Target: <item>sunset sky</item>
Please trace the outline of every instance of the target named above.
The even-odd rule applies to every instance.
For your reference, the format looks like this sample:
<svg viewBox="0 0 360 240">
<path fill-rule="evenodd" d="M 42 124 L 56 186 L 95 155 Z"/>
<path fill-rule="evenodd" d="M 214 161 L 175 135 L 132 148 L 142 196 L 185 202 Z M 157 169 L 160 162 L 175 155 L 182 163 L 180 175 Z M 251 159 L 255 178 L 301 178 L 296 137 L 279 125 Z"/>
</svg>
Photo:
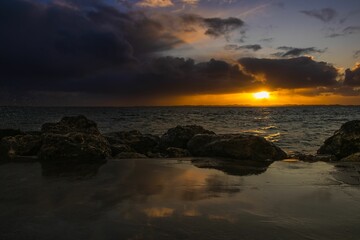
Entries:
<svg viewBox="0 0 360 240">
<path fill-rule="evenodd" d="M 360 0 L 286 0 L 133 0 L 1 0 L 0 8 L 0 105 L 102 106 L 167 105 L 245 105 L 330 104 L 360 104 Z M 269 98 L 256 98 L 254 92 L 266 91 L 270 93 Z"/>
</svg>

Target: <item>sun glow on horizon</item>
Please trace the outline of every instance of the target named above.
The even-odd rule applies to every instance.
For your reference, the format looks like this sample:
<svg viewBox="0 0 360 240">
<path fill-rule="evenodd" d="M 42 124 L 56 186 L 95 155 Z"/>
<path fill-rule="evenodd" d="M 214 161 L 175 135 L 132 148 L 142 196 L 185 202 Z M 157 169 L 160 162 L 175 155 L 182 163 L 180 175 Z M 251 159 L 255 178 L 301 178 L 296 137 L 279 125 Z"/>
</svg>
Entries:
<svg viewBox="0 0 360 240">
<path fill-rule="evenodd" d="M 261 99 L 259 100 L 264 99 L 269 99 L 270 97 L 270 93 L 266 91 L 260 91 L 262 92 L 257 92 L 253 94 L 253 97 L 256 99 Z"/>
</svg>

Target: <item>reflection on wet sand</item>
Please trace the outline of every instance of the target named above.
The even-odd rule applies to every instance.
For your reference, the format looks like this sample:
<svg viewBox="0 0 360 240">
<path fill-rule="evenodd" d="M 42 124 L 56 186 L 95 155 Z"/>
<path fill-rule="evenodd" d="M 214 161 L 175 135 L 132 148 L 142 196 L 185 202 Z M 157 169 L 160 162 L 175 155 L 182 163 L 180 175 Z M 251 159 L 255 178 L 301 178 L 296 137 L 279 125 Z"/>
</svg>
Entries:
<svg viewBox="0 0 360 240">
<path fill-rule="evenodd" d="M 39 163 L 6 164 L 0 166 L 0 239 L 91 239 L 240 239 L 323 239 L 353 239 L 360 234 L 359 224 L 360 214 L 357 210 L 360 200 L 360 191 L 358 187 L 349 185 L 336 179 L 333 174 L 339 170 L 336 166 L 326 163 L 276 162 L 268 166 L 258 166 L 263 172 L 245 171 L 241 168 L 229 174 L 225 170 L 202 165 L 198 167 L 199 161 L 158 159 L 146 159 L 142 160 L 132 160 L 110 161 L 106 164 L 93 169 L 89 168 L 85 178 L 83 170 L 58 174 L 44 174 L 45 169 Z"/>
<path fill-rule="evenodd" d="M 272 163 L 272 161 L 232 161 L 228 159 L 222 159 L 202 158 L 198 158 L 191 161 L 193 165 L 197 167 L 202 168 L 216 169 L 222 171 L 227 174 L 230 175 L 240 176 L 257 175 L 265 172 Z"/>
</svg>

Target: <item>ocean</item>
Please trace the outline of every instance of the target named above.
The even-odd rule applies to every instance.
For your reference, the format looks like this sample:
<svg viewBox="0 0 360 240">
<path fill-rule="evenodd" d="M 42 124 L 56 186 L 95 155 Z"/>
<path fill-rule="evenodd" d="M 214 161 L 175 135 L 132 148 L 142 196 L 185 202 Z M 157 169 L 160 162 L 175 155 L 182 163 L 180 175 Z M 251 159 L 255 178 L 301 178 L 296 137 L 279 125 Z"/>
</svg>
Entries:
<svg viewBox="0 0 360 240">
<path fill-rule="evenodd" d="M 144 133 L 149 133 L 159 135 L 163 134 L 168 129 L 180 125 L 196 124 L 220 134 L 225 133 L 243 133 L 259 135 L 276 144 L 289 153 L 296 151 L 311 154 L 315 153 L 325 139 L 329 137 L 344 123 L 351 120 L 360 119 L 360 107 L 356 106 L 298 106 L 296 107 L 0 107 L 0 128 L 14 128 L 29 131 L 40 130 L 42 123 L 59 121 L 64 116 L 70 116 L 82 114 L 98 123 L 98 127 L 102 132 L 125 131 L 136 129 Z"/>
</svg>

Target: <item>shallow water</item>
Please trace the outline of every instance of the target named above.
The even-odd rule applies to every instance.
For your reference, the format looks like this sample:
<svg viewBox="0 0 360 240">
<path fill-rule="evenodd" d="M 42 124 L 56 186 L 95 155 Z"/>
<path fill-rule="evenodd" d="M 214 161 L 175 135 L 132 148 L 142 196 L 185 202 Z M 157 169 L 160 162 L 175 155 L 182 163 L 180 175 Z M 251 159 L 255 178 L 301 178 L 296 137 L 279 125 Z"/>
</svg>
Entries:
<svg viewBox="0 0 360 240">
<path fill-rule="evenodd" d="M 25 130 L 39 130 L 44 122 L 56 122 L 66 115 L 75 115 L 82 114 L 97 122 L 101 131 L 106 132 L 135 129 L 140 130 L 144 133 L 162 134 L 168 129 L 177 125 L 199 124 L 217 133 L 248 133 L 263 136 L 269 140 L 274 142 L 288 152 L 299 151 L 314 154 L 325 139 L 332 135 L 345 121 L 360 119 L 360 107 L 354 106 L 333 106 L 309 107 L 280 107 L 262 108 L 240 107 L 152 107 L 142 108 L 138 107 L 130 108 L 63 108 L 45 107 L 41 108 L 35 107 L 0 107 L 0 128 L 19 128 Z"/>
<path fill-rule="evenodd" d="M 23 239 L 153 239 L 157 240 L 168 239 L 290 239 L 314 239 L 319 240 L 340 239 L 344 240 L 357 239 L 360 233 L 360 206 L 359 170 L 358 165 L 337 167 L 329 163 L 279 162 L 273 163 L 259 175 L 249 175 L 243 171 L 239 174 L 230 175 L 216 169 L 200 168 L 193 165 L 190 160 L 162 159 L 146 159 L 144 160 L 131 160 L 111 161 L 94 171 L 59 175 L 46 173 L 39 163 L 8 164 L 0 165 L 0 240 Z"/>
</svg>

